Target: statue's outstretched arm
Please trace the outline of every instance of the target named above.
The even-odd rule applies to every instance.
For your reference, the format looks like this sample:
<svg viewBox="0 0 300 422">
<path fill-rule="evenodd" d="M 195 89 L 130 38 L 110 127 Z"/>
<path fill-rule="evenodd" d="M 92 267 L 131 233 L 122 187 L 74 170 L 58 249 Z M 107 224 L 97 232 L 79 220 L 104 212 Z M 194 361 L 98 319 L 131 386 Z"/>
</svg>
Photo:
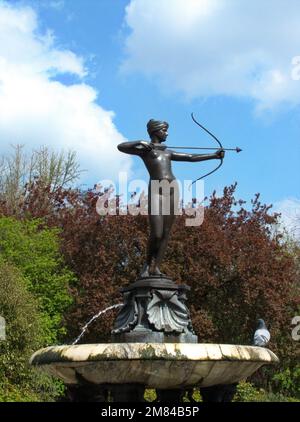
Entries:
<svg viewBox="0 0 300 422">
<path fill-rule="evenodd" d="M 174 161 L 179 161 L 196 162 L 209 160 L 214 159 L 220 159 L 224 157 L 223 150 L 219 149 L 216 153 L 210 154 L 197 154 L 183 153 L 172 151 L 171 155 L 171 159 Z"/>
</svg>

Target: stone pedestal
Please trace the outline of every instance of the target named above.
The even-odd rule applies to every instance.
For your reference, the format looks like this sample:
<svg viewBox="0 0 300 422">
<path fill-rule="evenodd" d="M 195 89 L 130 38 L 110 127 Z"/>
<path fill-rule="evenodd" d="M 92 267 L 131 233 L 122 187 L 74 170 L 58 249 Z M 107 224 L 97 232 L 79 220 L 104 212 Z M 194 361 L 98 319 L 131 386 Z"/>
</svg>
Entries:
<svg viewBox="0 0 300 422">
<path fill-rule="evenodd" d="M 112 334 L 112 341 L 118 343 L 144 342 L 161 343 L 197 343 L 197 337 L 193 330 L 189 311 L 186 305 L 186 294 L 190 289 L 187 285 L 176 285 L 170 278 L 159 276 L 152 276 L 139 279 L 134 283 L 120 290 L 124 298 L 124 305 L 120 310 L 116 318 Z"/>
</svg>

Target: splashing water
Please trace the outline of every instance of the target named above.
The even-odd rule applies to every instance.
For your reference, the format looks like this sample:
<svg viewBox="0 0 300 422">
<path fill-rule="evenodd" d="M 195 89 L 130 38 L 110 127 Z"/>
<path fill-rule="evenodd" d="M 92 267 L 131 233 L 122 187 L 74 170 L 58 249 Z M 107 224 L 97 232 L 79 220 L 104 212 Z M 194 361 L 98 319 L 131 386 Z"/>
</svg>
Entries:
<svg viewBox="0 0 300 422">
<path fill-rule="evenodd" d="M 83 336 L 85 333 L 90 324 L 98 318 L 103 314 L 110 310 L 123 306 L 123 304 L 115 304 L 117 305 L 113 305 L 103 310 L 102 310 L 92 317 L 85 325 L 82 330 L 80 334 L 72 344 L 72 345 L 76 345 Z"/>
</svg>

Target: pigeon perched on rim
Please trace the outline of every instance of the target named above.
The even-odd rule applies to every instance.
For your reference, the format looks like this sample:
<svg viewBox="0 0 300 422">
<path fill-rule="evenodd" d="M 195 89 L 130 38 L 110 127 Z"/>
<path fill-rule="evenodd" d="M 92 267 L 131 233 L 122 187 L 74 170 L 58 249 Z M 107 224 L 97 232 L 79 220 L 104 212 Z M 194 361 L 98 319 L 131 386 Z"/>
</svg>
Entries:
<svg viewBox="0 0 300 422">
<path fill-rule="evenodd" d="M 269 343 L 270 339 L 270 332 L 269 332 L 263 319 L 258 319 L 258 325 L 254 334 L 253 343 L 254 346 L 264 347 Z"/>
</svg>

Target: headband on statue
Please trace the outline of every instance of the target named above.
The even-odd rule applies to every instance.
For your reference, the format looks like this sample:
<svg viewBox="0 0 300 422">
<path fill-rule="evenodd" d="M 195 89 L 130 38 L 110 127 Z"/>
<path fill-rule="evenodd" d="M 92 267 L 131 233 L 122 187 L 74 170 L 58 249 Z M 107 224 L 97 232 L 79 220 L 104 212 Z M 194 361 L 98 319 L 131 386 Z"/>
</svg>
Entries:
<svg viewBox="0 0 300 422">
<path fill-rule="evenodd" d="M 163 128 L 167 128 L 168 130 L 169 125 L 168 123 L 164 121 L 160 121 L 152 119 L 147 123 L 147 130 L 149 135 L 151 136 L 151 134 L 160 130 Z"/>
</svg>

